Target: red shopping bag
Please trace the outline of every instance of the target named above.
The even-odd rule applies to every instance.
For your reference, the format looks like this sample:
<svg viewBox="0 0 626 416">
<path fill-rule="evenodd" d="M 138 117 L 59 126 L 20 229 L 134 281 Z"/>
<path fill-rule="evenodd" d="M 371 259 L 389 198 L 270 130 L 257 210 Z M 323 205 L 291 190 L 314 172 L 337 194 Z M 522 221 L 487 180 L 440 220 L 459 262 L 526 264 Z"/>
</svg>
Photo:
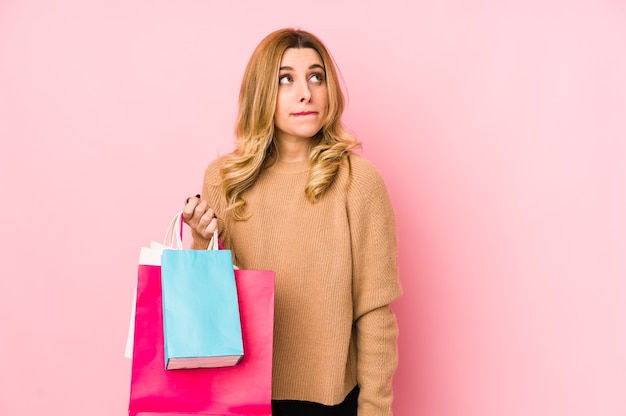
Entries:
<svg viewBox="0 0 626 416">
<path fill-rule="evenodd" d="M 274 292 L 274 271 L 236 270 L 235 275 L 238 294 L 243 337 L 244 355 L 239 364 L 233 367 L 174 370 L 164 370 L 164 349 L 161 294 L 161 266 L 140 265 L 138 274 L 129 416 L 153 416 L 210 415 L 228 416 L 239 415 L 271 416 L 271 385 L 273 334 Z"/>
</svg>

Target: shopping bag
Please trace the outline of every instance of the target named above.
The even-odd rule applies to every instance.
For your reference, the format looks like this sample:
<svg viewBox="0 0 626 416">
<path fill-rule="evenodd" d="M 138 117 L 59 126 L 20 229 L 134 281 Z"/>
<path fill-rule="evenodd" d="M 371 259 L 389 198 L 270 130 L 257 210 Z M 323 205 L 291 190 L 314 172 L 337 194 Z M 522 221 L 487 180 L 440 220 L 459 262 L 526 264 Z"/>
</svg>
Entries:
<svg viewBox="0 0 626 416">
<path fill-rule="evenodd" d="M 161 267 L 161 257 L 164 245 L 153 241 L 150 245 L 150 247 L 140 247 L 139 266 L 145 266 L 149 265 Z M 135 280 L 135 289 L 132 303 L 129 326 L 125 351 L 125 357 L 132 359 L 133 357 L 134 336 L 135 320 L 137 297 L 137 280 Z"/>
<path fill-rule="evenodd" d="M 245 354 L 237 366 L 216 368 L 203 368 L 172 371 L 164 369 L 164 337 L 162 321 L 162 295 L 160 253 L 159 244 L 153 244 L 152 248 L 142 248 L 138 270 L 132 350 L 132 365 L 129 410 L 129 416 L 165 416 L 206 415 L 225 416 L 248 415 L 271 416 L 271 391 L 274 305 L 274 272 L 258 270 L 235 270 L 235 279 L 238 296 L 242 335 Z"/>
<path fill-rule="evenodd" d="M 162 301 L 164 335 L 165 369 L 178 369 L 235 366 L 244 355 L 238 297 L 231 251 L 219 249 L 216 229 L 208 250 L 190 250 L 182 248 L 182 212 L 172 220 L 166 239 L 174 238 L 174 243 L 163 250 L 161 259 Z"/>
<path fill-rule="evenodd" d="M 139 266 L 136 313 L 129 411 L 129 416 L 153 416 L 218 415 L 223 416 L 248 415 L 271 416 L 271 395 L 273 328 L 274 273 L 270 271 L 235 270 L 240 307 L 244 346 L 246 353 L 238 365 L 231 367 L 194 369 L 173 371 L 164 369 L 163 327 L 161 323 L 161 289 L 160 266 Z"/>
<path fill-rule="evenodd" d="M 183 250 L 182 237 L 182 212 L 179 212 L 172 220 L 166 232 L 163 244 L 152 241 L 149 247 L 142 247 L 140 253 L 140 265 L 161 265 L 164 250 L 166 250 L 166 272 L 163 276 L 165 289 L 161 295 L 167 298 L 164 318 L 166 355 L 164 359 L 166 368 L 171 369 L 214 367 L 234 365 L 239 361 L 243 353 L 243 348 L 239 313 L 232 261 L 231 251 L 221 250 L 216 230 L 208 248 L 209 252 L 194 250 Z M 135 290 L 126 345 L 125 356 L 132 359 L 134 337 L 136 298 L 137 286 Z"/>
</svg>

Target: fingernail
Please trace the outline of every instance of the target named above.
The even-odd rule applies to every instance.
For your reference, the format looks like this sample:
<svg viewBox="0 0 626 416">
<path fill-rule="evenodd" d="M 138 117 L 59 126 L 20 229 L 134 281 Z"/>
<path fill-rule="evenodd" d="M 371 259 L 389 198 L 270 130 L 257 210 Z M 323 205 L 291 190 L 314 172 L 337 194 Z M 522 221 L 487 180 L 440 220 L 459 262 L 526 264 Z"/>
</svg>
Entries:
<svg viewBox="0 0 626 416">
<path fill-rule="evenodd" d="M 201 197 L 201 195 L 200 194 L 196 194 L 195 197 L 200 199 Z M 189 199 L 192 197 L 188 197 L 186 200 L 186 203 L 189 203 Z"/>
</svg>

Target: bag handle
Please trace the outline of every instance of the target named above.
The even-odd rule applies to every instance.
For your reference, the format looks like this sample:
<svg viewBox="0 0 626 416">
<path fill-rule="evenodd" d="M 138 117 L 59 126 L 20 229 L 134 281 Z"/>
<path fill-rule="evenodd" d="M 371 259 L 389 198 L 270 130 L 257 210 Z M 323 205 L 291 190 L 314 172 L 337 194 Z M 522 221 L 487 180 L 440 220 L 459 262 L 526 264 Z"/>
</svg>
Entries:
<svg viewBox="0 0 626 416">
<path fill-rule="evenodd" d="M 181 210 L 171 221 L 165 235 L 164 244 L 165 247 L 173 249 L 182 250 L 183 248 L 182 236 L 183 226 L 183 214 Z M 221 245 L 219 241 L 218 232 L 217 227 L 211 239 L 207 250 L 219 250 Z"/>
</svg>

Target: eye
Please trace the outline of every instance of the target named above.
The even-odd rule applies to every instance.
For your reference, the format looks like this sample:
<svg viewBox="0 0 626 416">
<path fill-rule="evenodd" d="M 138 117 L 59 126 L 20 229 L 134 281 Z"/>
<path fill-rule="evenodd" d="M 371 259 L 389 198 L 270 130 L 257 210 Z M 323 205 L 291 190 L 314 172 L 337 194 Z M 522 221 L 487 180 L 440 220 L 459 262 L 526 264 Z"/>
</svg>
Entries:
<svg viewBox="0 0 626 416">
<path fill-rule="evenodd" d="M 279 84 L 288 84 L 292 82 L 293 80 L 294 79 L 290 76 L 292 75 L 284 74 L 286 75 L 279 76 Z"/>
<path fill-rule="evenodd" d="M 314 83 L 322 83 L 324 80 L 324 74 L 322 73 L 317 72 L 312 74 L 311 75 L 309 78 L 310 81 Z"/>
</svg>

